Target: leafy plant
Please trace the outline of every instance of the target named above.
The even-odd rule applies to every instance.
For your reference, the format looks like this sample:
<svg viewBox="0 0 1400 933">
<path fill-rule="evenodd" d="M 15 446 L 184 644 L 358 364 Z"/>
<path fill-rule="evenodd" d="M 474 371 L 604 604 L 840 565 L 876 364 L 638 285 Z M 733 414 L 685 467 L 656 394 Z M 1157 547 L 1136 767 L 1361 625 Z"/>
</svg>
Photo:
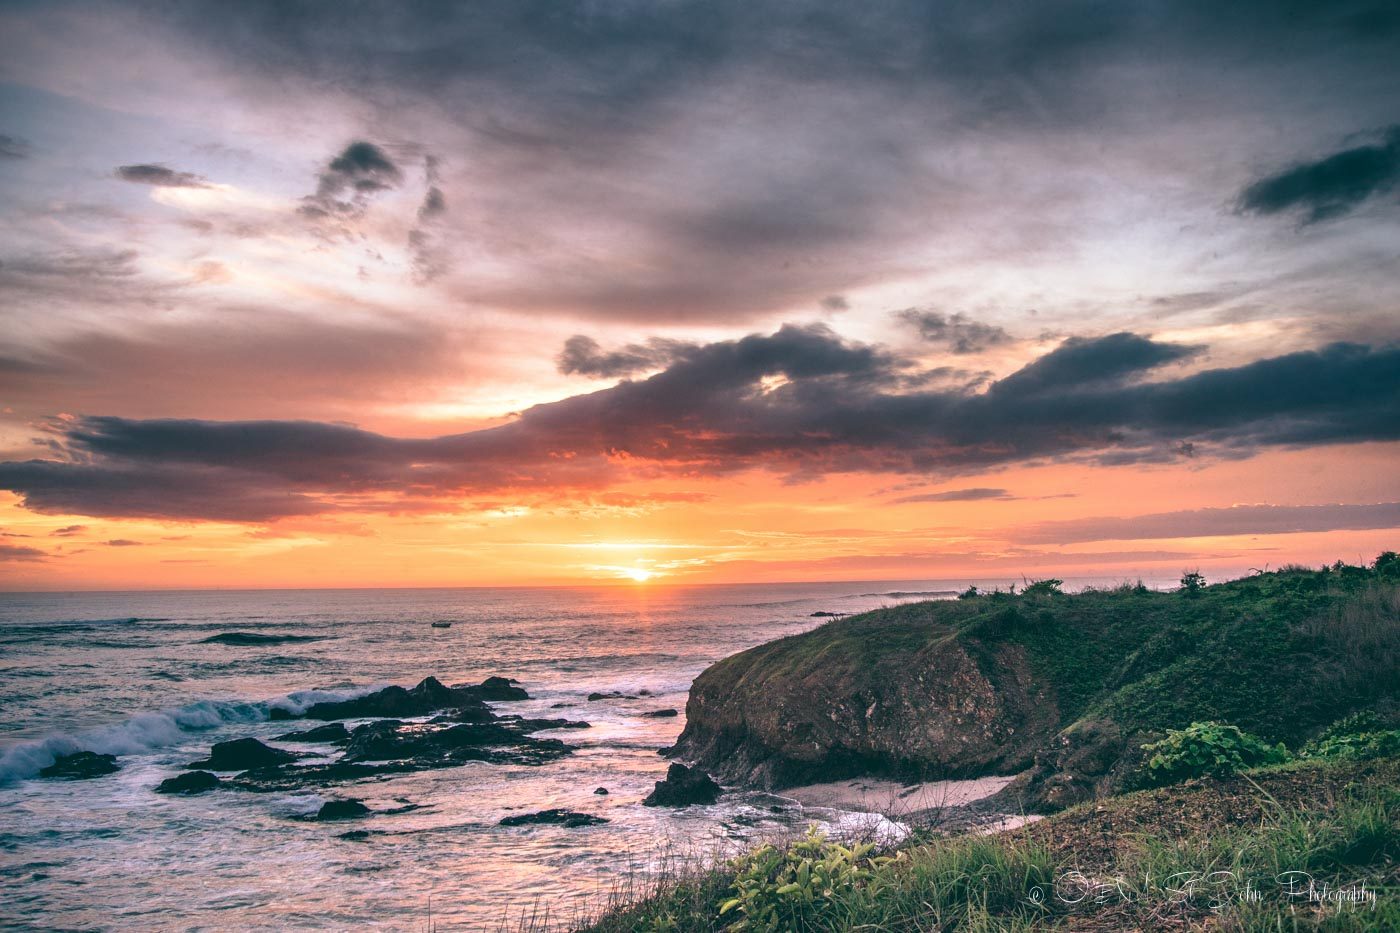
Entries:
<svg viewBox="0 0 1400 933">
<path fill-rule="evenodd" d="M 1023 595 L 1027 596 L 1044 595 L 1062 595 L 1061 587 L 1064 582 L 1059 579 L 1049 578 L 1028 583 L 1023 590 Z"/>
<path fill-rule="evenodd" d="M 1203 574 L 1198 571 L 1184 572 L 1180 581 L 1181 591 L 1188 596 L 1196 596 L 1206 585 L 1206 580 Z"/>
<path fill-rule="evenodd" d="M 1311 759 L 1342 759 L 1361 760 L 1400 755 L 1400 730 L 1386 729 L 1380 718 L 1368 711 L 1351 715 L 1335 723 L 1300 751 L 1300 757 Z"/>
<path fill-rule="evenodd" d="M 1288 753 L 1283 744 L 1271 745 L 1231 724 L 1209 721 L 1193 723 L 1185 729 L 1168 731 L 1165 739 L 1142 746 L 1148 756 L 1143 768 L 1144 782 L 1150 786 L 1160 786 L 1203 776 L 1225 777 L 1247 768 L 1287 761 Z"/>
<path fill-rule="evenodd" d="M 973 585 L 966 590 L 958 594 L 958 599 L 963 600 L 974 599 L 981 595 L 981 593 L 977 586 Z"/>
<path fill-rule="evenodd" d="M 766 845 L 754 851 L 740 863 L 732 886 L 734 896 L 720 904 L 720 916 L 736 910 L 742 918 L 729 928 L 735 930 L 772 931 L 800 929 L 806 920 L 817 916 L 845 896 L 877 883 L 879 869 L 896 859 L 873 855 L 875 846 L 869 842 L 848 847 L 829 840 L 812 827 L 803 838 L 785 847 Z"/>
</svg>

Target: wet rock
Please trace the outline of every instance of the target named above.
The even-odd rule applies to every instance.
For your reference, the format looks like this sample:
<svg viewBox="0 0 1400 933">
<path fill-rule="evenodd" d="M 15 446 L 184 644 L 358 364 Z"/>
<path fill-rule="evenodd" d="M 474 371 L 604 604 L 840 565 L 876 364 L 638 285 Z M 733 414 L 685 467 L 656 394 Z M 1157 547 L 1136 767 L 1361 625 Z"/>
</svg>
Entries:
<svg viewBox="0 0 1400 933">
<path fill-rule="evenodd" d="M 222 783 L 219 777 L 207 771 L 197 770 L 187 772 L 172 778 L 164 780 L 156 789 L 156 793 L 189 795 L 200 794 L 218 787 Z"/>
<path fill-rule="evenodd" d="M 283 634 L 268 634 L 241 632 L 229 632 L 215 635 L 205 639 L 200 643 L 207 644 L 220 644 L 232 646 L 257 646 L 316 641 L 322 640 L 320 636 L 310 636 Z"/>
<path fill-rule="evenodd" d="M 71 754 L 58 756 L 54 763 L 40 770 L 39 775 L 44 778 L 53 778 L 71 780 L 91 779 L 109 774 L 121 770 L 114 755 L 96 753 L 89 751 L 81 751 Z"/>
<path fill-rule="evenodd" d="M 472 723 L 441 727 L 403 723 L 392 719 L 365 724 L 351 731 L 345 754 L 345 761 L 381 761 L 401 759 L 432 759 L 450 757 L 457 750 L 520 743 L 526 739 L 522 734 L 495 723 Z"/>
<path fill-rule="evenodd" d="M 373 812 L 362 801 L 355 799 L 338 799 L 325 802 L 314 817 L 315 821 L 331 821 L 361 818 L 369 815 Z"/>
<path fill-rule="evenodd" d="M 188 767 L 220 771 L 242 771 L 269 767 L 288 763 L 297 759 L 296 754 L 279 749 L 272 748 L 253 738 L 244 738 L 214 744 L 207 759 L 191 763 Z"/>
<path fill-rule="evenodd" d="M 810 613 L 810 617 L 815 618 L 838 618 L 844 616 L 845 613 L 830 611 L 817 611 Z"/>
<path fill-rule="evenodd" d="M 618 692 L 595 692 L 589 694 L 587 698 L 590 701 L 595 701 L 609 699 L 623 699 L 632 700 L 641 698 L 637 695 L 625 694 Z"/>
<path fill-rule="evenodd" d="M 370 837 L 373 833 L 368 830 L 352 830 L 337 835 L 337 838 L 349 841 L 361 841 Z"/>
<path fill-rule="evenodd" d="M 309 719 L 332 720 L 358 718 L 423 716 L 442 710 L 485 709 L 485 700 L 515 700 L 528 699 L 528 694 L 522 689 L 512 685 L 503 678 L 488 678 L 482 685 L 447 687 L 434 677 L 428 677 L 411 689 L 392 686 L 364 696 L 342 701 L 319 703 L 309 708 L 304 715 Z"/>
<path fill-rule="evenodd" d="M 676 718 L 679 714 L 676 709 L 660 709 L 658 710 L 650 711 L 642 714 L 643 718 Z"/>
<path fill-rule="evenodd" d="M 575 828 L 609 823 L 607 819 L 583 813 L 556 808 L 554 808 L 532 813 L 505 817 L 498 822 L 500 826 L 541 825 L 560 825 L 566 828 Z"/>
<path fill-rule="evenodd" d="M 342 723 L 336 722 L 303 731 L 289 733 L 277 736 L 276 741 L 305 743 L 343 744 L 349 740 L 349 732 Z"/>
<path fill-rule="evenodd" d="M 584 729 L 591 728 L 591 723 L 584 721 L 571 720 L 559 718 L 527 718 L 512 716 L 499 717 L 499 723 L 509 723 L 512 728 L 517 728 L 525 732 L 534 732 L 555 729 Z"/>
<path fill-rule="evenodd" d="M 286 721 L 295 719 L 296 715 L 290 710 L 280 707 L 270 707 L 268 717 L 270 721 Z"/>
<path fill-rule="evenodd" d="M 598 787 L 592 792 L 596 795 L 608 795 L 609 791 L 603 787 Z"/>
<path fill-rule="evenodd" d="M 487 678 L 475 689 L 483 700 L 496 701 L 512 701 L 529 699 L 528 693 L 522 688 L 516 686 L 517 681 L 498 676 L 492 676 Z"/>
<path fill-rule="evenodd" d="M 665 780 L 657 782 L 653 791 L 642 803 L 647 806 L 683 807 L 695 804 L 707 804 L 715 802 L 722 790 L 705 771 L 673 762 L 669 768 Z"/>
</svg>

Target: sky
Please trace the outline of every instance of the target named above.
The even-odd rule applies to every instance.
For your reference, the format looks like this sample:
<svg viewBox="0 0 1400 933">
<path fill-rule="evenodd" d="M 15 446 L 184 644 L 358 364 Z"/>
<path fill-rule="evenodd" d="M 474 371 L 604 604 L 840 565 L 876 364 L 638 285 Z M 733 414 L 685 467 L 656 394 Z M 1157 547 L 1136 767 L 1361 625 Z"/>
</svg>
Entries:
<svg viewBox="0 0 1400 933">
<path fill-rule="evenodd" d="M 1394 2 L 838 2 L 834 0 L 482 0 L 476 3 L 22 2 L 0 2 L 0 589 L 19 590 L 193 587 L 452 586 L 1171 576 L 1371 558 L 1400 544 L 1400 13 Z"/>
</svg>

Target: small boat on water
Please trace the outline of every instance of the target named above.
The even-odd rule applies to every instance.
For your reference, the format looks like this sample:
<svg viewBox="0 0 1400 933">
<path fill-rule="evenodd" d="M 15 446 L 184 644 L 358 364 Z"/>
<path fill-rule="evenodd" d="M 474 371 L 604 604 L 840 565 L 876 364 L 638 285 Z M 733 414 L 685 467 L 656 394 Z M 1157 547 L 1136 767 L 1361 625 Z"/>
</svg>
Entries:
<svg viewBox="0 0 1400 933">
<path fill-rule="evenodd" d="M 450 628 L 453 623 L 446 621 L 438 621 L 430 623 L 433 628 Z"/>
</svg>

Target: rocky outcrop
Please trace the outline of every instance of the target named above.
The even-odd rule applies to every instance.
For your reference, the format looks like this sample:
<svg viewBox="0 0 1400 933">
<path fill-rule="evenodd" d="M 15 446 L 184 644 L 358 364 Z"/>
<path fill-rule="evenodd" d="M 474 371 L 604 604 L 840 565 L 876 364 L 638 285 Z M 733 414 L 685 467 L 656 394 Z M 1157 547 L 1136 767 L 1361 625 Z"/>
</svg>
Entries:
<svg viewBox="0 0 1400 933">
<path fill-rule="evenodd" d="M 499 825 L 507 827 L 529 825 L 558 825 L 568 828 L 575 828 L 609 823 L 608 819 L 583 813 L 555 808 L 532 813 L 509 816 L 500 820 Z"/>
<path fill-rule="evenodd" d="M 216 771 L 242 771 L 276 766 L 294 761 L 299 757 L 293 753 L 270 747 L 253 738 L 245 738 L 213 744 L 209 758 L 191 763 L 188 767 Z"/>
<path fill-rule="evenodd" d="M 361 818 L 370 815 L 373 811 L 361 801 L 356 799 L 338 799 L 325 802 L 316 814 L 313 819 L 317 821 L 334 821 Z"/>
<path fill-rule="evenodd" d="M 116 772 L 121 768 L 116 762 L 116 756 L 109 754 L 101 754 L 88 751 L 81 751 L 71 754 L 58 756 L 53 764 L 41 769 L 39 773 L 40 777 L 70 780 L 81 780 L 99 777 Z"/>
<path fill-rule="evenodd" d="M 923 619 L 900 625 L 865 625 L 853 618 L 743 652 L 709 667 L 693 684 L 686 710 L 687 726 L 670 754 L 703 766 L 728 783 L 771 788 L 871 774 L 901 777 L 940 778 L 1021 771 L 1061 726 L 1054 695 L 1034 679 L 1024 652 L 1017 644 L 961 638 L 952 628 Z"/>
<path fill-rule="evenodd" d="M 156 789 L 156 793 L 167 794 L 194 795 L 214 789 L 220 785 L 221 781 L 219 777 L 207 771 L 195 770 L 164 780 Z"/>
<path fill-rule="evenodd" d="M 391 686 L 367 695 L 342 701 L 318 703 L 306 710 L 305 717 L 310 719 L 333 720 L 360 718 L 424 716 L 441 710 L 483 707 L 486 700 L 528 700 L 528 693 L 503 678 L 490 677 L 480 685 L 447 687 L 434 677 L 428 677 L 411 689 Z"/>
<path fill-rule="evenodd" d="M 308 730 L 284 734 L 276 737 L 277 741 L 301 743 L 336 744 L 345 744 L 349 739 L 349 732 L 341 722 L 335 722 Z"/>
<path fill-rule="evenodd" d="M 692 768 L 677 763 L 670 766 L 665 779 L 656 783 L 653 791 L 643 802 L 644 806 L 661 807 L 682 807 L 698 804 L 715 803 L 723 789 L 706 773 L 698 768 Z"/>
</svg>

